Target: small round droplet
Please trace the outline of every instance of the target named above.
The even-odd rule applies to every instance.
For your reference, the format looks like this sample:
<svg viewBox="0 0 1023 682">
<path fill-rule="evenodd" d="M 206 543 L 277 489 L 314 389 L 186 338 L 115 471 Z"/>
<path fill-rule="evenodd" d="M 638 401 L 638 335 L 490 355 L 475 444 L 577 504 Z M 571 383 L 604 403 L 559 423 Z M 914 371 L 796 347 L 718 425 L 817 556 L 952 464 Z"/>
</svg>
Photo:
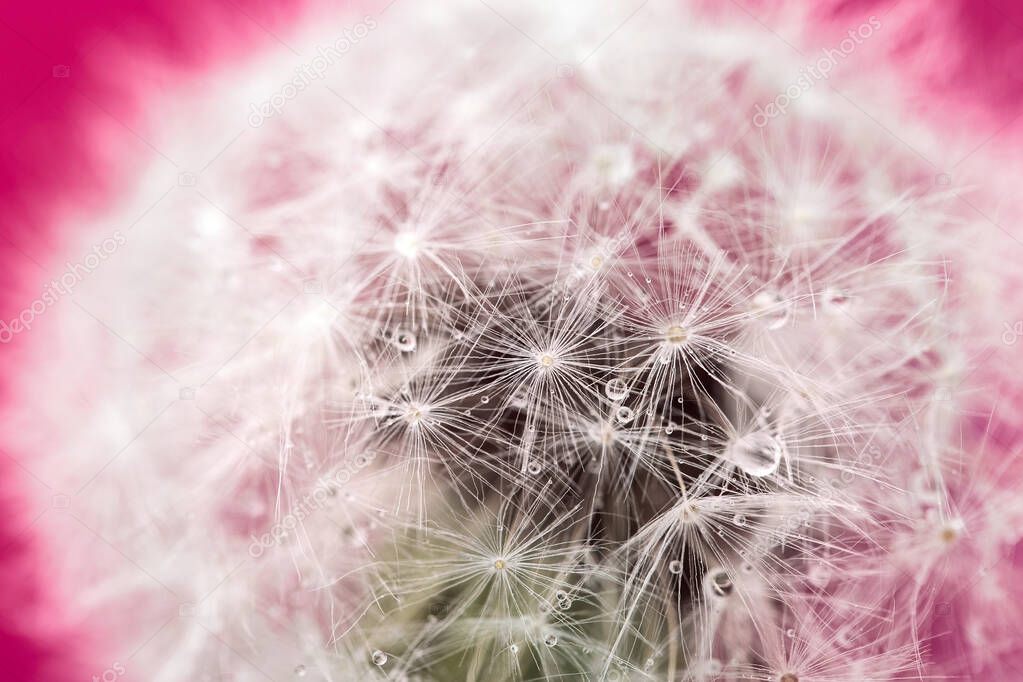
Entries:
<svg viewBox="0 0 1023 682">
<path fill-rule="evenodd" d="M 417 344 L 416 336 L 410 331 L 403 329 L 397 329 L 392 336 L 392 343 L 400 352 L 411 352 L 415 351 Z"/>
<path fill-rule="evenodd" d="M 653 658 L 648 658 L 644 663 L 643 669 L 648 672 L 654 668 L 655 662 Z"/>
<path fill-rule="evenodd" d="M 533 461 L 535 462 L 530 462 L 527 466 L 527 471 L 532 475 L 538 475 L 542 469 L 540 463 Z"/>
<path fill-rule="evenodd" d="M 300 664 L 294 668 L 294 673 L 296 677 L 306 677 L 307 669 L 305 665 Z"/>
<path fill-rule="evenodd" d="M 785 633 L 786 637 L 791 638 L 789 639 L 795 638 L 796 634 L 795 630 L 791 628 L 788 628 Z"/>
<path fill-rule="evenodd" d="M 733 584 L 729 575 L 725 570 L 719 569 L 709 573 L 705 579 L 707 589 L 710 594 L 719 598 L 727 597 L 733 590 Z"/>
<path fill-rule="evenodd" d="M 372 662 L 376 665 L 381 667 L 385 665 L 388 660 L 388 656 L 383 652 L 379 650 L 375 650 L 372 654 Z"/>
<path fill-rule="evenodd" d="M 682 562 L 679 560 L 673 560 L 668 564 L 668 569 L 671 574 L 677 575 L 681 573 L 682 569 Z"/>
<path fill-rule="evenodd" d="M 546 636 L 544 640 L 544 644 L 549 647 L 553 647 L 557 645 L 558 641 L 558 637 L 552 633 Z"/>
<path fill-rule="evenodd" d="M 665 434 L 670 435 L 674 433 L 678 426 L 673 422 L 669 422 L 665 429 L 664 428 Z"/>
<path fill-rule="evenodd" d="M 480 399 L 480 403 L 485 405 L 489 403 L 490 399 L 488 396 L 482 396 Z"/>
<path fill-rule="evenodd" d="M 519 650 L 519 646 L 516 644 L 511 644 L 509 647 L 509 652 L 512 654 L 517 654 Z"/>
<path fill-rule="evenodd" d="M 782 443 L 766 431 L 758 430 L 734 440 L 727 449 L 726 458 L 747 474 L 756 477 L 764 477 L 773 474 L 778 468 L 782 455 Z"/>
<path fill-rule="evenodd" d="M 733 518 L 733 523 L 738 526 L 743 527 L 747 525 L 748 521 L 747 517 L 740 513 L 736 513 Z"/>
<path fill-rule="evenodd" d="M 618 422 L 623 424 L 631 422 L 634 418 L 635 415 L 633 410 L 625 406 L 620 406 L 616 412 L 616 418 Z"/>
<path fill-rule="evenodd" d="M 617 402 L 625 399 L 628 395 L 629 389 L 626 383 L 621 378 L 614 378 L 605 383 L 605 393 L 611 400 Z"/>
</svg>

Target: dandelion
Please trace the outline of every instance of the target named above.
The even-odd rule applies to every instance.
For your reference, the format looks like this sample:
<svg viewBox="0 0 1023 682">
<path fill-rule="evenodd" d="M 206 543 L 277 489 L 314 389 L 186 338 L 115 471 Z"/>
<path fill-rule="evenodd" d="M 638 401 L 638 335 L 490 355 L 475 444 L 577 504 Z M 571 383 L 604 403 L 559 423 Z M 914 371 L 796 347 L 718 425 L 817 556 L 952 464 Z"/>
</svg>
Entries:
<svg viewBox="0 0 1023 682">
<path fill-rule="evenodd" d="M 143 679 L 272 678 L 435 680 L 698 680 L 720 678 L 791 682 L 998 677 L 1018 648 L 1019 532 L 1017 425 L 1003 415 L 1011 397 L 987 372 L 980 326 L 1003 330 L 972 309 L 970 288 L 1002 283 L 948 255 L 985 239 L 991 195 L 959 196 L 922 182 L 949 154 L 922 134 L 893 145 L 888 127 L 842 115 L 851 98 L 831 87 L 753 132 L 745 114 L 771 98 L 791 56 L 749 40 L 750 22 L 708 21 L 674 3 L 654 2 L 620 18 L 610 6 L 459 2 L 440 13 L 422 4 L 394 5 L 371 39 L 333 67 L 346 91 L 308 89 L 271 125 L 242 137 L 205 173 L 242 229 L 177 192 L 139 235 L 138 258 L 108 261 L 80 304 L 106 323 L 96 329 L 71 306 L 48 313 L 81 348 L 71 352 L 47 336 L 46 353 L 30 357 L 25 409 L 4 417 L 25 448 L 40 452 L 39 469 L 52 490 L 75 490 L 71 520 L 88 528 L 59 543 L 82 613 L 102 613 L 117 641 L 135 634 L 136 623 L 168 623 L 162 601 L 170 595 L 195 606 L 132 657 Z M 252 189 L 272 150 L 289 182 L 274 192 Z M 83 566 L 97 538 L 131 561 Z M 581 55 L 577 69 L 548 63 L 560 50 Z M 72 364 L 70 355 L 95 356 L 95 369 Z M 954 608 L 962 626 L 942 622 L 939 612 Z"/>
</svg>

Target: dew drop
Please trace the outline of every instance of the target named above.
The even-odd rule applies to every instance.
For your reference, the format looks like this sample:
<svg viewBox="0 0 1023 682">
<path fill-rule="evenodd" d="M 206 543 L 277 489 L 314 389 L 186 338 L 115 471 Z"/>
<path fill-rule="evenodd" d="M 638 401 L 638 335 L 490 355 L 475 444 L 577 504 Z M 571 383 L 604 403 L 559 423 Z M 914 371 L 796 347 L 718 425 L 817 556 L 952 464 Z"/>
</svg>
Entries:
<svg viewBox="0 0 1023 682">
<path fill-rule="evenodd" d="M 729 575 L 725 570 L 719 569 L 708 573 L 705 579 L 705 584 L 708 592 L 712 595 L 719 598 L 727 597 L 733 591 L 733 584 Z"/>
<path fill-rule="evenodd" d="M 748 521 L 747 517 L 741 513 L 737 513 L 733 518 L 733 523 L 738 526 L 743 527 L 747 525 Z"/>
<path fill-rule="evenodd" d="M 611 400 L 616 402 L 624 400 L 628 395 L 629 389 L 626 383 L 621 378 L 614 378 L 605 383 L 605 393 Z"/>
<path fill-rule="evenodd" d="M 545 645 L 549 647 L 553 647 L 557 645 L 558 639 L 555 634 L 551 633 L 546 636 L 544 640 Z"/>
<path fill-rule="evenodd" d="M 672 560 L 669 564 L 668 569 L 671 574 L 677 575 L 681 573 L 682 569 L 682 562 L 678 560 Z"/>
<path fill-rule="evenodd" d="M 488 404 L 490 400 L 488 396 L 482 396 L 480 399 L 480 403 L 486 405 L 484 404 Z"/>
<path fill-rule="evenodd" d="M 796 634 L 795 630 L 791 628 L 790 628 L 785 631 L 786 637 L 791 638 L 789 639 L 795 638 Z"/>
<path fill-rule="evenodd" d="M 527 467 L 527 471 L 532 475 L 538 475 L 541 471 L 541 465 L 537 462 L 530 462 Z"/>
<path fill-rule="evenodd" d="M 763 430 L 752 432 L 733 441 L 729 446 L 726 453 L 726 458 L 750 476 L 759 477 L 769 476 L 777 471 L 782 455 L 782 445 L 779 440 Z"/>
<path fill-rule="evenodd" d="M 296 677 L 305 677 L 306 673 L 307 673 L 307 669 L 305 665 L 300 664 L 294 668 L 294 673 Z"/>
<path fill-rule="evenodd" d="M 516 644 L 511 644 L 509 647 L 509 652 L 512 654 L 517 654 L 519 650 L 519 646 Z"/>
<path fill-rule="evenodd" d="M 673 422 L 669 422 L 667 426 L 666 426 L 664 430 L 665 434 L 670 435 L 674 433 L 677 427 L 677 425 Z"/>
<path fill-rule="evenodd" d="M 654 668 L 655 662 L 653 658 L 648 658 L 644 663 L 643 669 L 648 672 Z"/>
<path fill-rule="evenodd" d="M 392 343 L 400 352 L 411 352 L 415 351 L 417 344 L 416 336 L 410 331 L 403 329 L 397 329 L 392 336 Z"/>
<path fill-rule="evenodd" d="M 634 418 L 634 412 L 631 408 L 624 406 L 620 406 L 616 412 L 616 419 L 623 424 L 631 422 Z"/>
<path fill-rule="evenodd" d="M 375 650 L 372 654 L 372 662 L 376 665 L 381 667 L 385 665 L 388 660 L 388 656 L 383 652 L 379 650 Z"/>
<path fill-rule="evenodd" d="M 645 277 L 644 279 L 645 283 L 649 284 L 652 281 L 650 277 Z"/>
</svg>

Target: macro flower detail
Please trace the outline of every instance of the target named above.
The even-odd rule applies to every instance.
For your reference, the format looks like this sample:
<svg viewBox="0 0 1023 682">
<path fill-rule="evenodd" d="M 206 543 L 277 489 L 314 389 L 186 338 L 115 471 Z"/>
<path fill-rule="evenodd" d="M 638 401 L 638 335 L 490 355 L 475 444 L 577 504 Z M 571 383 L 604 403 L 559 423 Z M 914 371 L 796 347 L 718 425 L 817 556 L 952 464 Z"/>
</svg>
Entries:
<svg viewBox="0 0 1023 682">
<path fill-rule="evenodd" d="M 139 218 L 112 255 L 75 287 L 73 304 L 48 309 L 15 386 L 25 400 L 3 412 L 14 448 L 41 453 L 28 466 L 69 500 L 69 510 L 45 525 L 74 616 L 96 623 L 96 649 L 125 664 L 127 680 L 392 680 L 406 682 L 569 680 L 741 680 L 819 682 L 1013 678 L 1023 666 L 1020 642 L 1020 484 L 1018 406 L 991 367 L 1018 369 L 982 296 L 1010 278 L 995 256 L 1016 238 L 989 225 L 1000 198 L 981 174 L 951 190 L 934 176 L 958 155 L 854 64 L 890 28 L 879 10 L 827 72 L 778 101 L 806 56 L 779 34 L 744 12 L 722 18 L 699 3 L 536 3 L 488 2 L 403 3 L 373 10 L 339 58 L 274 110 L 250 103 L 258 88 L 275 93 L 297 73 L 288 50 L 239 69 L 213 93 L 172 104 L 188 124 L 168 127 L 165 139 L 201 159 L 226 130 L 248 126 L 207 161 L 195 183 L 177 184 Z M 155 162 L 89 236 L 109 234 L 162 190 L 167 172 Z M 330 22 L 316 22 L 297 45 L 324 45 Z M 812 24 L 811 11 L 791 9 L 782 19 Z"/>
</svg>

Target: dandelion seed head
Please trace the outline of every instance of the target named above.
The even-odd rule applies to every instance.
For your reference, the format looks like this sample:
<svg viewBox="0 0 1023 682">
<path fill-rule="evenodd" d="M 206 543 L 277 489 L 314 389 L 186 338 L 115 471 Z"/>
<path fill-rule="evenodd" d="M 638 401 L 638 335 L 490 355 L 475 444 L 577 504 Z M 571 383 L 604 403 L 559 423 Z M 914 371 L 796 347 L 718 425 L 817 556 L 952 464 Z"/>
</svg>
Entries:
<svg viewBox="0 0 1023 682">
<path fill-rule="evenodd" d="M 735 136 L 798 67 L 785 47 L 763 43 L 746 17 L 711 22 L 677 3 L 648 3 L 631 15 L 612 3 L 480 3 L 458 0 L 442 12 L 431 4 L 397 5 L 375 18 L 375 34 L 331 67 L 331 88 L 307 88 L 203 171 L 203 194 L 177 189 L 163 198 L 129 239 L 130 257 L 110 259 L 74 292 L 78 306 L 52 307 L 45 315 L 80 346 L 72 352 L 53 340 L 27 366 L 24 410 L 4 422 L 29 453 L 81 453 L 80 461 L 40 455 L 38 468 L 47 488 L 73 490 L 75 518 L 154 575 L 150 586 L 129 567 L 83 566 L 76 604 L 109 615 L 114 630 L 132 632 L 131 616 L 158 621 L 163 593 L 208 595 L 210 612 L 232 614 L 209 628 L 165 632 L 179 656 L 144 647 L 135 660 L 144 679 L 195 679 L 212 670 L 255 676 L 242 665 L 229 669 L 220 644 L 229 642 L 274 680 L 315 672 L 329 679 L 698 679 L 718 676 L 786 682 L 835 680 L 961 677 L 994 664 L 979 651 L 1009 652 L 1023 620 L 997 605 L 1020 601 L 1009 566 L 962 595 L 953 589 L 1018 542 L 1016 429 L 1000 421 L 1010 399 L 984 369 L 992 329 L 1014 337 L 1010 302 L 996 271 L 990 177 L 968 194 L 933 189 L 934 164 L 959 161 L 880 103 L 843 116 L 856 91 L 820 87 L 751 135 Z M 967 645 L 945 647 L 937 605 L 952 594 Z M 546 49 L 580 60 L 553 71 Z M 89 556 L 81 538 L 68 537 L 69 557 Z M 523 35 L 544 50 L 521 50 Z M 956 385 L 955 402 L 938 394 Z"/>
</svg>

